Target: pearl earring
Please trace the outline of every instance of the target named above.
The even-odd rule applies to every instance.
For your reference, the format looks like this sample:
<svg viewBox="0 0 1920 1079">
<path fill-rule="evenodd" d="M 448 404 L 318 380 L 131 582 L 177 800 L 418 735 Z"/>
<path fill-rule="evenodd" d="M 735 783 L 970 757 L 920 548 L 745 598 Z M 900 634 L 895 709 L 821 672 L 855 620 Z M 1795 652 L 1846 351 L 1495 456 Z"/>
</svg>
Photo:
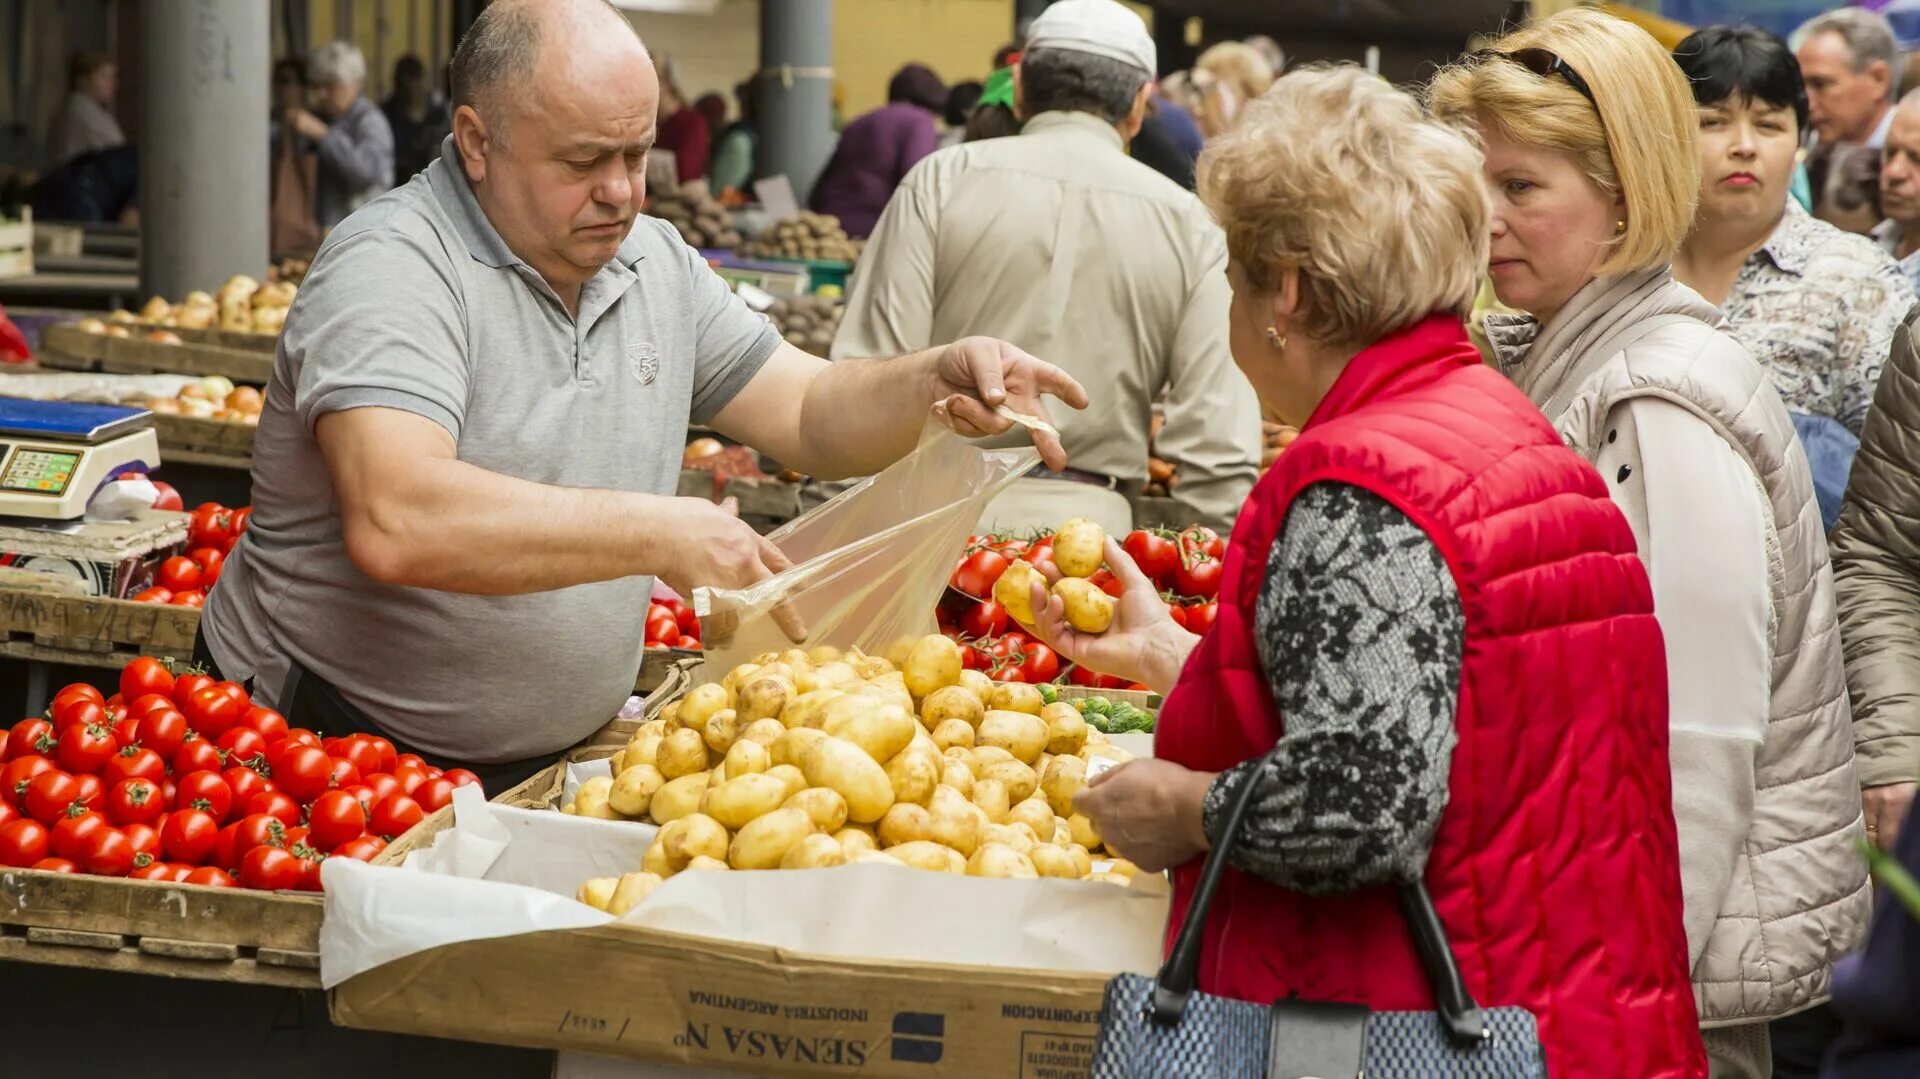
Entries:
<svg viewBox="0 0 1920 1079">
<path fill-rule="evenodd" d="M 1616 227 L 1615 231 L 1617 235 L 1625 232 L 1628 224 L 1622 219 L 1616 221 Z"/>
</svg>

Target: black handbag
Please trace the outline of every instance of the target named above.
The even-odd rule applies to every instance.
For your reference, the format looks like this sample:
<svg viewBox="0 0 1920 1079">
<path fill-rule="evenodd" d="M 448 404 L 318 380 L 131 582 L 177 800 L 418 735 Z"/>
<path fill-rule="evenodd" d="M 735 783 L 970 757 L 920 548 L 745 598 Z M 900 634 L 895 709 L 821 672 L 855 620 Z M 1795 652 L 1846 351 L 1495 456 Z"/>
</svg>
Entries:
<svg viewBox="0 0 1920 1079">
<path fill-rule="evenodd" d="M 1360 1004 L 1284 1000 L 1269 1006 L 1208 995 L 1195 990 L 1207 914 L 1259 782 L 1246 782 L 1231 803 L 1221 840 L 1210 854 L 1170 956 L 1154 979 L 1132 974 L 1118 976 L 1107 986 L 1091 1072 L 1092 1079 L 1485 1079 L 1543 1079 L 1547 1074 L 1534 1016 L 1520 1006 L 1481 1010 L 1467 990 L 1425 885 L 1417 881 L 1400 886 L 1400 901 L 1436 1002 L 1435 1012 L 1375 1012 Z"/>
</svg>

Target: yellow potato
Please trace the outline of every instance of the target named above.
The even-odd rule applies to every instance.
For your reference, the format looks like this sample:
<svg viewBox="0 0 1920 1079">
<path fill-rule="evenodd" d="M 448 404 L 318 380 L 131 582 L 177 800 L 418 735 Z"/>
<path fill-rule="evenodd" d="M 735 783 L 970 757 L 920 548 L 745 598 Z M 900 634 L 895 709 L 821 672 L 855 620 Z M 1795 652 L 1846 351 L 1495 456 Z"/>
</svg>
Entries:
<svg viewBox="0 0 1920 1079">
<path fill-rule="evenodd" d="M 849 690 L 861 684 L 861 679 L 847 663 L 835 660 L 816 666 L 813 670 L 800 674 L 796 679 L 796 688 L 803 693 L 824 689 Z"/>
<path fill-rule="evenodd" d="M 944 762 L 940 781 L 942 785 L 957 791 L 963 796 L 970 795 L 975 783 L 975 776 L 967 762 L 948 759 Z"/>
<path fill-rule="evenodd" d="M 566 815 L 577 815 L 577 808 L 574 802 L 570 801 L 561 806 L 561 812 Z"/>
<path fill-rule="evenodd" d="M 942 772 L 940 758 L 924 749 L 908 747 L 886 763 L 885 768 L 896 802 L 926 805 L 939 781 Z"/>
<path fill-rule="evenodd" d="M 983 775 L 985 769 L 992 764 L 1016 759 L 1010 751 L 998 746 L 976 745 L 965 758 L 977 778 Z"/>
<path fill-rule="evenodd" d="M 993 843 L 1008 847 L 1023 854 L 1028 854 L 1038 845 L 1030 830 L 1023 825 L 1011 824 L 989 824 L 980 831 L 980 840 L 982 844 Z"/>
<path fill-rule="evenodd" d="M 988 842 L 979 846 L 966 864 L 966 874 L 972 876 L 1005 879 L 1017 878 L 1033 879 L 1039 876 L 1033 863 L 1027 856 L 1001 844 Z"/>
<path fill-rule="evenodd" d="M 710 683 L 695 687 L 680 701 L 675 721 L 682 727 L 701 729 L 711 715 L 729 706 L 729 693 L 727 687 Z"/>
<path fill-rule="evenodd" d="M 883 658 L 865 655 L 856 650 L 848 654 L 847 661 L 859 679 L 869 680 L 894 671 L 895 665 Z"/>
<path fill-rule="evenodd" d="M 607 759 L 609 766 L 609 773 L 616 778 L 627 768 L 625 747 L 616 751 Z"/>
<path fill-rule="evenodd" d="M 849 864 L 888 864 L 905 868 L 905 863 L 884 852 L 876 850 L 862 850 L 850 854 L 848 860 Z"/>
<path fill-rule="evenodd" d="M 1032 767 L 1017 760 L 995 761 L 976 773 L 980 779 L 997 779 L 1006 785 L 1010 803 L 1019 803 L 1031 798 L 1038 788 L 1039 776 Z"/>
<path fill-rule="evenodd" d="M 882 847 L 889 849 L 900 844 L 929 839 L 931 831 L 931 816 L 925 808 L 911 803 L 896 803 L 888 809 L 877 824 L 876 831 Z"/>
<path fill-rule="evenodd" d="M 733 868 L 742 870 L 775 869 L 792 848 L 815 831 L 814 823 L 804 811 L 797 809 L 777 809 L 746 824 L 733 839 L 727 858 Z"/>
<path fill-rule="evenodd" d="M 1081 878 L 1089 882 L 1102 883 L 1126 887 L 1130 885 L 1130 879 L 1110 873 L 1103 872 L 1101 873 L 1091 873 Z"/>
<path fill-rule="evenodd" d="M 816 832 L 807 836 L 790 848 L 780 862 L 779 868 L 788 870 L 835 867 L 846 863 L 846 852 L 838 842 L 829 835 Z"/>
<path fill-rule="evenodd" d="M 833 833 L 842 828 L 847 818 L 847 806 L 845 800 L 838 792 L 822 787 L 806 788 L 788 797 L 782 804 L 781 808 L 797 808 L 806 813 L 820 832 Z"/>
<path fill-rule="evenodd" d="M 825 708 L 830 702 L 847 695 L 838 689 L 825 688 L 802 694 L 789 701 L 779 716 L 781 722 L 788 728 L 820 728 L 823 723 Z"/>
<path fill-rule="evenodd" d="M 1060 817 L 1072 816 L 1072 796 L 1086 785 L 1086 762 L 1075 756 L 1055 756 L 1042 776 L 1041 789 L 1053 813 Z"/>
<path fill-rule="evenodd" d="M 1130 880 L 1140 874 L 1141 870 L 1135 863 L 1123 858 L 1113 858 L 1107 872 L 1124 877 Z"/>
<path fill-rule="evenodd" d="M 1098 524 L 1086 518 L 1074 518 L 1064 523 L 1055 535 L 1053 550 L 1053 561 L 1062 574 L 1069 579 L 1088 578 L 1103 565 L 1106 535 Z"/>
<path fill-rule="evenodd" d="M 1091 851 L 1101 848 L 1102 840 L 1089 818 L 1079 812 L 1068 816 L 1068 824 L 1073 842 Z"/>
<path fill-rule="evenodd" d="M 726 871 L 731 868 L 724 860 L 703 854 L 695 857 L 684 868 L 689 871 Z"/>
<path fill-rule="evenodd" d="M 678 714 L 682 704 L 682 700 L 674 700 L 662 706 L 654 719 L 642 724 L 636 729 L 635 736 L 651 731 L 662 736 L 679 726 Z"/>
<path fill-rule="evenodd" d="M 1075 630 L 1089 634 L 1103 634 L 1112 624 L 1116 609 L 1114 598 L 1088 580 L 1072 577 L 1064 577 L 1054 584 L 1052 594 L 1063 601 L 1065 619 Z"/>
<path fill-rule="evenodd" d="M 975 743 L 976 736 L 975 727 L 962 719 L 955 718 L 942 721 L 937 728 L 933 730 L 930 737 L 941 752 L 952 747 L 971 748 Z"/>
<path fill-rule="evenodd" d="M 990 710 L 977 731 L 977 746 L 997 747 L 1005 750 L 1018 760 L 1031 766 L 1046 748 L 1049 740 L 1049 725 L 1036 713 Z"/>
<path fill-rule="evenodd" d="M 892 704 L 884 704 L 864 712 L 835 715 L 830 707 L 825 729 L 828 734 L 857 745 L 878 763 L 887 762 L 902 752 L 912 741 L 917 727 L 909 711 Z"/>
<path fill-rule="evenodd" d="M 1075 860 L 1068 851 L 1052 845 L 1042 845 L 1034 848 L 1028 855 L 1039 876 L 1056 878 L 1077 879 L 1083 876 Z"/>
<path fill-rule="evenodd" d="M 659 874 L 643 871 L 622 874 L 605 909 L 615 917 L 623 915 L 648 897 L 664 880 Z"/>
<path fill-rule="evenodd" d="M 740 739 L 756 743 L 769 750 L 772 746 L 786 731 L 785 725 L 777 718 L 755 720 L 741 732 Z"/>
<path fill-rule="evenodd" d="M 741 829 L 750 822 L 779 808 L 788 796 L 785 783 L 781 779 L 762 773 L 750 773 L 736 777 L 708 791 L 701 802 L 701 811 L 729 829 Z"/>
<path fill-rule="evenodd" d="M 638 734 L 630 741 L 623 754 L 621 763 L 624 768 L 640 764 L 657 766 L 657 749 L 664 740 L 664 735 L 657 732 Z"/>
<path fill-rule="evenodd" d="M 940 753 L 946 761 L 957 761 L 970 767 L 973 759 L 971 748 L 963 747 L 949 747 Z"/>
<path fill-rule="evenodd" d="M 941 807 L 929 814 L 929 839 L 951 848 L 964 856 L 970 856 L 978 846 L 980 838 L 980 825 L 978 815 L 970 805 L 964 803 L 957 807 Z"/>
<path fill-rule="evenodd" d="M 708 748 L 701 730 L 689 727 L 675 731 L 662 741 L 657 751 L 655 765 L 663 775 L 670 780 L 705 771 L 709 767 Z"/>
<path fill-rule="evenodd" d="M 731 777 L 726 768 L 724 761 L 709 771 L 709 791 L 723 784 Z"/>
<path fill-rule="evenodd" d="M 577 790 L 574 800 L 576 815 L 598 819 L 618 820 L 623 818 L 608 803 L 614 780 L 610 777 L 601 776 L 586 780 Z"/>
<path fill-rule="evenodd" d="M 1008 824 L 1013 825 L 1026 825 L 1041 842 L 1049 842 L 1054 834 L 1056 818 L 1050 806 L 1044 798 L 1037 794 L 1013 805 L 1008 814 Z"/>
<path fill-rule="evenodd" d="M 709 778 L 704 772 L 669 780 L 655 793 L 649 803 L 648 816 L 657 824 L 663 825 L 696 812 L 708 786 Z"/>
<path fill-rule="evenodd" d="M 891 667 L 896 669 L 902 667 L 905 661 L 917 639 L 912 637 L 900 637 L 889 643 L 882 652 L 882 656 Z"/>
<path fill-rule="evenodd" d="M 1051 844 L 1066 849 L 1074 846 L 1071 835 L 1071 830 L 1068 826 L 1066 818 L 1057 816 L 1056 815 L 1051 835 Z"/>
<path fill-rule="evenodd" d="M 618 884 L 618 877 L 597 877 L 588 880 L 581 884 L 576 894 L 577 900 L 599 910 L 606 911 Z"/>
<path fill-rule="evenodd" d="M 670 864 L 676 868 L 685 868 L 690 860 L 699 854 L 724 859 L 728 849 L 729 837 L 727 829 L 712 817 L 699 813 L 694 813 L 668 823 L 661 828 L 659 838 Z"/>
<path fill-rule="evenodd" d="M 916 722 L 914 726 L 914 735 L 907 749 L 921 752 L 938 760 L 941 756 L 942 750 L 933 740 L 927 730 Z"/>
<path fill-rule="evenodd" d="M 963 685 L 948 685 L 935 690 L 923 700 L 919 714 L 922 722 L 931 731 L 952 720 L 962 721 L 970 728 L 976 726 L 985 713 L 982 699 L 975 691 Z"/>
<path fill-rule="evenodd" d="M 750 774 L 765 772 L 771 765 L 770 753 L 762 743 L 743 737 L 733 743 L 727 752 L 723 765 L 729 778 Z"/>
<path fill-rule="evenodd" d="M 1048 733 L 1047 751 L 1054 755 L 1077 754 L 1086 743 L 1089 728 L 1080 712 L 1070 704 L 1062 701 L 1047 705 L 1042 709 L 1041 718 L 1047 723 Z"/>
<path fill-rule="evenodd" d="M 1035 620 L 1031 596 L 1033 587 L 1038 585 L 1044 593 L 1047 583 L 1045 577 L 1025 559 L 1017 559 L 1004 571 L 992 589 L 992 598 L 1000 603 L 1014 620 L 1024 626 L 1032 627 Z"/>
<path fill-rule="evenodd" d="M 667 780 L 655 767 L 639 764 L 623 770 L 615 779 L 609 792 L 608 801 L 613 809 L 626 817 L 637 818 L 646 814 L 650 803 L 654 795 Z"/>
<path fill-rule="evenodd" d="M 783 736 L 770 747 L 770 759 L 775 766 L 789 764 L 798 766 L 808 750 L 828 737 L 824 731 L 809 727 L 799 726 L 789 728 Z"/>
<path fill-rule="evenodd" d="M 953 849 L 928 840 L 916 840 L 885 848 L 884 852 L 910 867 L 935 872 L 964 873 L 966 866 L 966 859 Z"/>
<path fill-rule="evenodd" d="M 842 660 L 843 654 L 838 648 L 822 644 L 809 649 L 807 653 L 809 660 L 818 665 L 824 665 Z"/>
<path fill-rule="evenodd" d="M 864 852 L 878 851 L 877 840 L 871 832 L 855 826 L 849 826 L 838 830 L 831 836 L 839 845 L 849 861 L 853 860 L 855 855 Z"/>
<path fill-rule="evenodd" d="M 885 771 L 866 751 L 848 741 L 830 737 L 824 737 L 808 750 L 800 765 L 809 785 L 830 787 L 840 793 L 847 802 L 851 821 L 864 823 L 878 821 L 894 802 L 893 792 Z"/>
<path fill-rule="evenodd" d="M 990 823 L 1004 823 L 1010 810 L 1011 804 L 1008 790 L 1002 781 L 993 779 L 980 779 L 975 783 L 971 797 L 972 803 L 982 811 Z"/>
<path fill-rule="evenodd" d="M 808 786 L 804 775 L 798 766 L 793 764 L 776 764 L 763 773 L 780 779 L 785 786 L 789 798 L 803 790 Z"/>
<path fill-rule="evenodd" d="M 743 721 L 749 723 L 757 719 L 779 717 L 790 699 L 797 695 L 795 683 L 787 678 L 758 673 L 753 681 L 740 689 L 738 710 Z"/>
<path fill-rule="evenodd" d="M 905 688 L 916 698 L 926 698 L 938 690 L 956 685 L 963 667 L 963 651 L 958 643 L 941 634 L 930 634 L 914 642 L 901 665 Z"/>
<path fill-rule="evenodd" d="M 1022 683 L 995 683 L 992 690 L 984 700 L 989 713 L 996 710 L 1028 713 L 1038 716 L 1044 706 L 1045 701 L 1038 687 Z"/>
<path fill-rule="evenodd" d="M 657 835 L 655 839 L 649 846 L 643 856 L 641 870 L 664 878 L 672 876 L 676 871 Z"/>
<path fill-rule="evenodd" d="M 720 684 L 727 695 L 726 707 L 737 707 L 739 688 L 751 681 L 762 668 L 762 663 L 747 663 L 735 667 L 723 677 Z M 705 717 L 701 715 L 700 719 L 703 723 Z M 682 723 L 688 722 L 683 718 Z"/>
<path fill-rule="evenodd" d="M 1092 872 L 1092 856 L 1086 847 L 1077 843 L 1073 843 L 1064 848 L 1072 858 L 1078 871 L 1078 876 L 1083 878 Z"/>
<path fill-rule="evenodd" d="M 703 739 L 708 749 L 714 754 L 725 754 L 738 738 L 743 725 L 736 710 L 723 709 L 710 716 L 701 731 Z"/>
</svg>

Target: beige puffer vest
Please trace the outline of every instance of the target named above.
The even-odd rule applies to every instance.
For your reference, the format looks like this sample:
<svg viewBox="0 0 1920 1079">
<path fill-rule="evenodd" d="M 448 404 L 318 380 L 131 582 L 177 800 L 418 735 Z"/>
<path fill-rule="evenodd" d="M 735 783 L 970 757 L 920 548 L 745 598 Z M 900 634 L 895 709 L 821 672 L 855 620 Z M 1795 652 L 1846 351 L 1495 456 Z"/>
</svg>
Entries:
<svg viewBox="0 0 1920 1079">
<path fill-rule="evenodd" d="M 1820 1003 L 1828 996 L 1832 962 L 1864 942 L 1872 896 L 1859 846 L 1864 834 L 1829 555 L 1806 459 L 1784 405 L 1763 369 L 1727 332 L 1719 311 L 1663 269 L 1590 283 L 1543 331 L 1533 319 L 1489 315 L 1486 328 L 1498 362 L 1543 409 L 1574 450 L 1591 460 L 1597 457 L 1613 407 L 1633 397 L 1655 396 L 1683 406 L 1713 426 L 1750 465 L 1772 508 L 1768 540 L 1772 688 L 1769 719 L 1755 761 L 1756 792 L 1753 816 L 1727 894 L 1693 974 L 1700 1019 L 1708 1028 L 1777 1017 Z"/>
</svg>

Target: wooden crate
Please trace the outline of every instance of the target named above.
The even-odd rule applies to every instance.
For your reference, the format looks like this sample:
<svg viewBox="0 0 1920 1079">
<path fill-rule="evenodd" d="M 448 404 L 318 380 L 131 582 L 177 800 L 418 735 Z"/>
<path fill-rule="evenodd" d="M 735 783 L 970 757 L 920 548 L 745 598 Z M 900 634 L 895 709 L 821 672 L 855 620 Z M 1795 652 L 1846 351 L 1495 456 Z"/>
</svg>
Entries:
<svg viewBox="0 0 1920 1079">
<path fill-rule="evenodd" d="M 319 894 L 218 888 L 7 868 L 0 870 L 0 958 L 185 978 L 319 989 L 318 937 L 323 907 Z"/>
<path fill-rule="evenodd" d="M 34 228 L 30 209 L 22 208 L 22 218 L 17 221 L 0 221 L 0 279 L 31 276 L 34 271 Z"/>
<path fill-rule="evenodd" d="M 43 367 L 131 374 L 156 373 L 225 377 L 235 382 L 264 386 L 272 373 L 273 353 L 197 342 L 170 344 L 144 340 L 138 337 L 122 338 L 88 332 L 69 324 L 49 326 L 43 333 L 37 357 Z M 134 327 L 141 333 L 149 327 Z"/>
<path fill-rule="evenodd" d="M 204 418 L 155 413 L 154 426 L 164 462 L 193 464 L 250 470 L 256 425 Z"/>
<path fill-rule="evenodd" d="M 649 647 L 643 651 L 642 664 L 634 685 L 635 692 L 641 694 L 651 694 L 675 678 L 685 679 L 688 671 L 698 666 L 702 658 L 701 652 L 686 649 Z"/>
<path fill-rule="evenodd" d="M 198 329 L 179 327 L 169 327 L 173 332 L 187 342 L 262 353 L 271 356 L 275 353 L 279 339 L 278 334 L 230 331 L 213 328 Z"/>
<path fill-rule="evenodd" d="M 196 608 L 76 596 L 66 596 L 22 589 L 0 588 L 0 656 L 116 669 L 141 655 L 189 661 L 202 611 Z"/>
</svg>

